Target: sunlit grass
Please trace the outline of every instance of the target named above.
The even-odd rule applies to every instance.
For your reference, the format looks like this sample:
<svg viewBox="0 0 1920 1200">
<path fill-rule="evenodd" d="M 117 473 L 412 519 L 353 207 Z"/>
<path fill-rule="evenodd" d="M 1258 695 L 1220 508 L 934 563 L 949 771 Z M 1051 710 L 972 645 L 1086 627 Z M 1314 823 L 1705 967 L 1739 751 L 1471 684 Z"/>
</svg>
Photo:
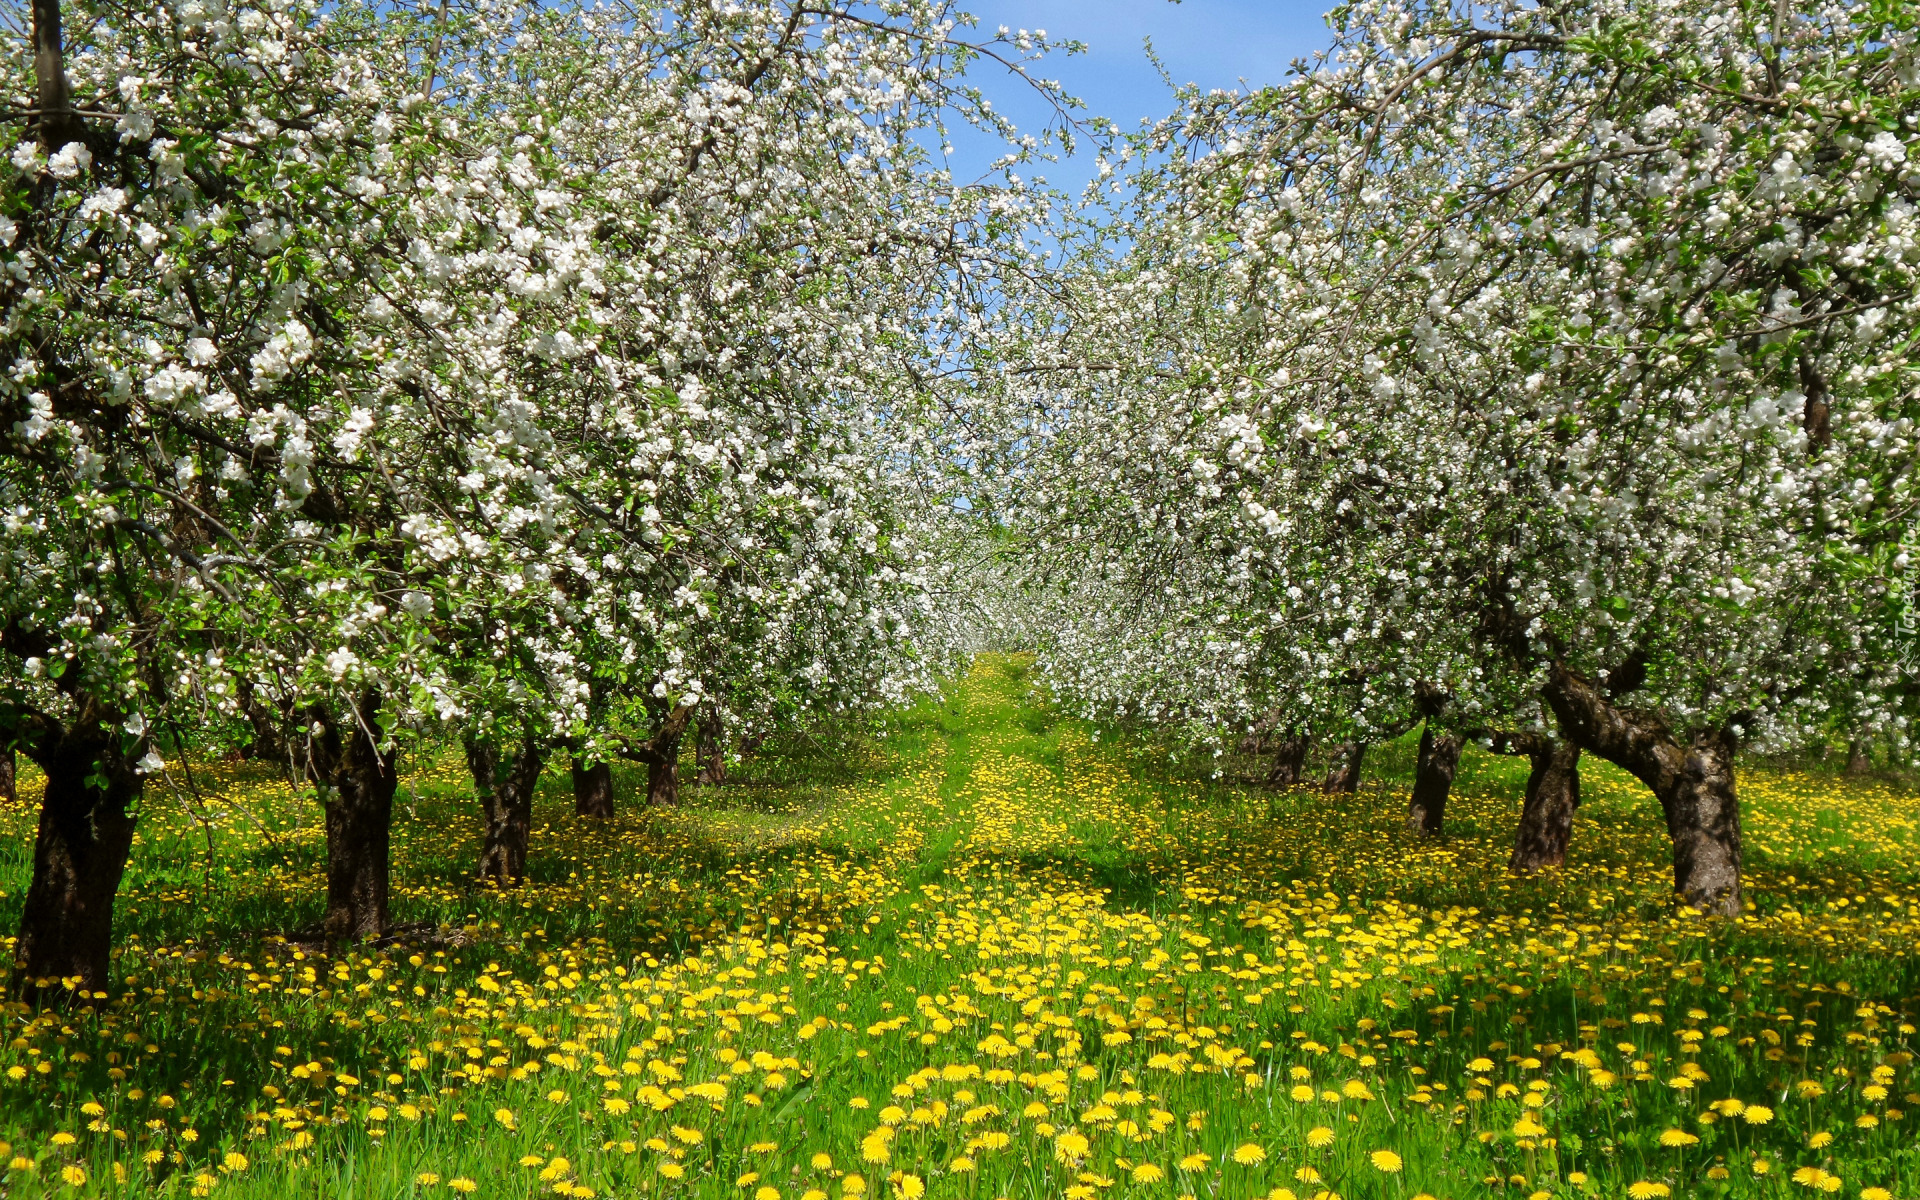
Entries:
<svg viewBox="0 0 1920 1200">
<path fill-rule="evenodd" d="M 985 659 L 949 697 L 898 715 L 866 743 L 766 759 L 725 788 L 691 789 L 681 811 L 577 821 L 559 771 L 540 796 L 528 886 L 504 893 L 471 883 L 479 823 L 457 755 L 410 777 L 396 831 L 397 918 L 443 926 L 442 940 L 324 957 L 273 939 L 318 917 L 323 891 L 317 811 L 258 766 L 198 766 L 192 791 L 151 795 L 122 903 L 115 1001 L 101 1016 L 13 1014 L 0 1068 L 5 1174 L 16 1192 L 256 1195 L 690 1195 L 782 1200 L 870 1197 L 1319 1196 L 1825 1195 L 1913 1197 L 1920 1172 L 1911 1053 L 1920 994 L 1920 802 L 1888 786 L 1755 771 L 1744 776 L 1751 916 L 1731 925 L 1673 913 L 1657 806 L 1632 780 L 1590 762 L 1569 868 L 1530 880 L 1504 873 L 1520 784 L 1511 761 L 1469 756 L 1444 843 L 1422 846 L 1400 831 L 1405 795 L 1390 783 L 1336 800 L 1143 778 L 1126 751 L 1029 697 L 1015 663 Z M 34 814 L 29 803 L 6 814 L 5 920 L 16 920 Z"/>
</svg>

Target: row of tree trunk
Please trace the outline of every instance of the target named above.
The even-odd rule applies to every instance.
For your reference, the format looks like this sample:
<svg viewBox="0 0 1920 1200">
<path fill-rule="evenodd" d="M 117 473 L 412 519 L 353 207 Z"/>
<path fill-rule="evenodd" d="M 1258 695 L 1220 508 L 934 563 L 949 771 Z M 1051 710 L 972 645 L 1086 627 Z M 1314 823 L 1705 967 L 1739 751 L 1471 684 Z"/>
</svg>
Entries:
<svg viewBox="0 0 1920 1200">
<path fill-rule="evenodd" d="M 30 881 L 15 949 L 19 992 L 29 1002 L 88 1000 L 105 989 L 110 958 L 114 901 L 130 854 L 143 781 L 134 761 L 145 749 L 142 741 L 130 752 L 113 715 L 83 706 L 73 720 L 19 731 L 17 738 L 46 777 Z M 326 833 L 327 900 L 317 935 L 331 943 L 383 937 L 390 933 L 391 827 L 398 780 L 395 750 L 381 748 L 380 697 L 370 691 L 344 712 L 318 705 L 300 714 L 305 727 L 291 739 L 264 707 L 255 713 L 256 755 L 282 760 L 320 792 Z M 507 886 L 525 879 L 535 790 L 548 748 L 535 738 L 505 746 L 475 738 L 465 748 L 484 822 L 479 877 Z M 654 739 L 627 748 L 627 755 L 649 765 L 648 803 L 667 806 L 678 801 L 680 745 L 692 712 L 683 708 L 670 715 Z M 572 773 L 576 813 L 605 819 L 615 811 L 611 767 L 575 758 Z M 701 721 L 697 755 L 701 782 L 723 781 L 726 769 L 716 722 Z M 14 754 L 0 754 L 0 797 L 13 798 Z"/>
<path fill-rule="evenodd" d="M 1659 800 L 1672 846 L 1674 890 L 1682 902 L 1703 911 L 1732 915 L 1741 911 L 1742 838 L 1734 769 L 1739 721 L 1683 732 L 1672 730 L 1658 714 L 1621 703 L 1620 696 L 1638 686 L 1645 669 L 1615 671 L 1615 686 L 1610 691 L 1555 661 L 1550 668 L 1543 695 L 1559 726 L 1559 737 L 1523 732 L 1447 729 L 1437 720 L 1445 704 L 1437 694 L 1419 697 L 1424 719 L 1407 819 L 1408 830 L 1421 835 L 1439 835 L 1465 740 L 1481 739 L 1493 752 L 1528 757 L 1531 767 L 1509 869 L 1525 873 L 1565 864 L 1574 814 L 1580 802 L 1579 759 L 1587 752 L 1620 766 L 1642 781 Z M 1283 786 L 1303 783 L 1310 740 L 1297 728 L 1265 744 L 1256 732 L 1247 747 L 1268 750 L 1274 759 L 1267 781 Z M 1320 788 L 1329 793 L 1351 793 L 1357 790 L 1367 744 L 1352 740 L 1336 747 Z M 1857 742 L 1849 751 L 1849 773 L 1866 768 Z"/>
</svg>

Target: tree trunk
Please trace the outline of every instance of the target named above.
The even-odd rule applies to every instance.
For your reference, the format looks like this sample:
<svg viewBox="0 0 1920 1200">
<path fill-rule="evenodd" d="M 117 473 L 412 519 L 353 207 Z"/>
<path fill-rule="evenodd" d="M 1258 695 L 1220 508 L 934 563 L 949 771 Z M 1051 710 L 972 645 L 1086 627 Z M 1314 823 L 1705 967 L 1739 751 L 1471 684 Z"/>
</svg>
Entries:
<svg viewBox="0 0 1920 1200">
<path fill-rule="evenodd" d="M 22 997 L 34 1004 L 103 997 L 108 978 L 114 901 L 130 852 L 137 818 L 129 811 L 142 792 L 142 780 L 118 748 L 115 730 L 97 726 L 64 734 L 29 752 L 47 777 L 35 845 L 32 878 L 26 895 L 15 949 L 16 984 Z"/>
<path fill-rule="evenodd" d="M 1539 737 L 1531 754 L 1531 767 L 1521 817 L 1508 870 L 1523 873 L 1564 865 L 1571 836 L 1573 815 L 1580 802 L 1578 766 L 1580 748 L 1567 741 Z"/>
<path fill-rule="evenodd" d="M 377 745 L 379 696 L 369 691 L 360 699 L 357 716 L 350 712 L 343 721 L 323 706 L 313 709 L 314 722 L 320 729 L 310 737 L 308 773 L 321 789 L 324 799 L 327 847 L 328 897 L 322 932 L 329 943 L 384 936 L 389 931 L 390 839 L 393 798 L 398 787 L 394 751 L 382 752 Z"/>
<path fill-rule="evenodd" d="M 0 802 L 11 804 L 17 802 L 17 793 L 16 752 L 9 748 L 0 752 Z"/>
<path fill-rule="evenodd" d="M 1457 733 L 1435 734 L 1430 720 L 1424 725 L 1418 749 L 1415 778 L 1407 821 L 1408 831 L 1425 836 L 1437 836 L 1442 832 L 1446 805 L 1462 751 L 1464 739 Z"/>
<path fill-rule="evenodd" d="M 703 785 L 719 785 L 725 783 L 726 773 L 725 752 L 721 729 L 717 716 L 711 713 L 700 722 L 696 753 L 698 767 L 697 782 Z"/>
<path fill-rule="evenodd" d="M 1342 744 L 1335 750 L 1331 767 L 1322 784 L 1323 792 L 1351 794 L 1357 792 L 1360 780 L 1363 761 L 1367 743 L 1359 741 L 1353 741 Z"/>
<path fill-rule="evenodd" d="M 1850 776 L 1864 775 L 1872 770 L 1872 762 L 1865 743 L 1856 739 L 1849 742 L 1845 773 Z"/>
<path fill-rule="evenodd" d="M 482 880 L 492 879 L 504 886 L 523 882 L 529 848 L 533 798 L 544 763 L 544 755 L 537 740 L 528 737 L 517 752 L 502 762 L 494 744 L 478 739 L 468 739 L 466 754 L 483 810 L 483 840 L 478 873 Z"/>
<path fill-rule="evenodd" d="M 571 770 L 576 816 L 610 819 L 614 814 L 614 799 L 610 765 L 604 762 L 587 765 L 576 754 Z"/>
<path fill-rule="evenodd" d="M 1296 728 L 1274 745 L 1274 763 L 1267 777 L 1268 785 L 1290 787 L 1299 785 L 1304 780 L 1306 759 L 1310 746 L 1310 739 Z"/>
<path fill-rule="evenodd" d="M 69 80 L 64 70 L 64 51 L 60 0 L 32 0 L 37 115 L 33 124 L 49 154 L 69 141 L 84 140 L 86 131 L 82 122 L 72 109 Z"/>
<path fill-rule="evenodd" d="M 678 804 L 680 734 L 676 732 L 655 747 L 654 756 L 648 760 L 648 788 L 647 803 L 653 807 L 670 807 Z"/>
<path fill-rule="evenodd" d="M 1733 762 L 1738 743 L 1729 727 L 1694 730 L 1683 743 L 1656 714 L 1615 705 L 1595 685 L 1556 661 L 1549 674 L 1545 695 L 1567 736 L 1585 750 L 1627 769 L 1649 787 L 1662 804 L 1673 849 L 1674 887 L 1683 902 L 1703 911 L 1733 916 L 1741 911 L 1742 838 Z"/>
</svg>

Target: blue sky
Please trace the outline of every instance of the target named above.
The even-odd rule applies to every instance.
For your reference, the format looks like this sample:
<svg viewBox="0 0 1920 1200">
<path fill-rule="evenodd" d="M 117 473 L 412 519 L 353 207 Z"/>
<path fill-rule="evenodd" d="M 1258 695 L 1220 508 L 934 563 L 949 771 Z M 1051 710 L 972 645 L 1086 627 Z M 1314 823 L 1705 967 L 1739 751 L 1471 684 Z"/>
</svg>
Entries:
<svg viewBox="0 0 1920 1200">
<path fill-rule="evenodd" d="M 1238 88 L 1242 79 L 1257 87 L 1282 81 L 1291 62 L 1327 44 L 1330 39 L 1321 15 L 1333 0 L 1161 0 L 966 0 L 962 6 L 979 18 L 979 33 L 988 34 L 998 26 L 1045 30 L 1050 37 L 1079 40 L 1089 46 L 1086 54 L 1048 57 L 1040 73 L 1059 80 L 1088 105 L 1088 110 L 1131 129 L 1143 118 L 1163 114 L 1171 108 L 1170 93 L 1146 57 L 1143 44 L 1148 37 L 1176 83 L 1194 82 L 1205 88 Z M 1045 124 L 1047 110 L 999 70 L 983 63 L 973 74 L 997 107 L 1025 128 Z M 991 151 L 981 143 L 956 139 L 955 174 L 975 174 Z M 1074 161 L 1044 172 L 1052 183 L 1077 189 L 1091 174 L 1091 165 Z"/>
</svg>

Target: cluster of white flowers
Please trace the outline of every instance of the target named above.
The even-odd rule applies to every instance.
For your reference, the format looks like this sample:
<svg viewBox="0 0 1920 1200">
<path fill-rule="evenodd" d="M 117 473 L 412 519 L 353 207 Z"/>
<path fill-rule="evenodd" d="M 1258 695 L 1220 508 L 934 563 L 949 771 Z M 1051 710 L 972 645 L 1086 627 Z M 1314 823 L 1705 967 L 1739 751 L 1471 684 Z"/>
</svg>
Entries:
<svg viewBox="0 0 1920 1200">
<path fill-rule="evenodd" d="M 1102 183 L 1104 241 L 1076 275 L 1026 299 L 1035 316 L 982 331 L 994 418 L 974 421 L 1023 455 L 1002 496 L 1046 616 L 1034 624 L 1047 677 L 1087 713 L 1189 723 L 1204 738 L 1295 725 L 1332 741 L 1407 727 L 1421 687 L 1444 693 L 1461 725 L 1554 726 L 1542 689 L 1554 664 L 1600 683 L 1631 663 L 1620 701 L 1657 714 L 1675 731 L 1729 728 L 1743 744 L 1782 745 L 1871 732 L 1904 747 L 1910 735 L 1896 625 L 1908 601 L 1891 564 L 1911 526 L 1916 382 L 1905 354 L 1916 311 L 1913 35 L 1870 6 L 1789 5 L 1749 11 L 1703 2 L 1453 5 L 1370 0 L 1344 7 L 1335 46 L 1285 86 L 1249 94 L 1185 92 L 1179 111 L 1122 148 L 1133 186 L 1116 200 Z"/>
<path fill-rule="evenodd" d="M 911 0 L 859 15 L 779 0 L 724 4 L 364 4 L 179 5 L 166 22 L 108 16 L 69 29 L 70 90 L 122 115 L 72 136 L 27 136 L 11 155 L 14 185 L 52 188 L 11 237 L 3 321 L 19 364 L 4 383 L 4 607 L 32 653 L 115 709 L 168 715 L 213 740 L 252 737 L 248 717 L 380 699 L 390 730 L 445 735 L 450 721 L 512 723 L 582 747 L 647 733 L 677 704 L 714 709 L 734 728 L 901 697 L 932 683 L 968 635 L 938 595 L 944 483 L 925 412 L 935 407 L 951 279 L 1032 257 L 1010 233 L 1041 200 L 1016 181 L 958 187 L 921 147 L 921 134 L 955 117 L 1012 132 L 955 74 L 963 28 L 943 0 Z M 1017 64 L 1047 49 L 1031 37 L 994 53 Z M 88 631 L 58 623 L 84 607 Z"/>
</svg>

